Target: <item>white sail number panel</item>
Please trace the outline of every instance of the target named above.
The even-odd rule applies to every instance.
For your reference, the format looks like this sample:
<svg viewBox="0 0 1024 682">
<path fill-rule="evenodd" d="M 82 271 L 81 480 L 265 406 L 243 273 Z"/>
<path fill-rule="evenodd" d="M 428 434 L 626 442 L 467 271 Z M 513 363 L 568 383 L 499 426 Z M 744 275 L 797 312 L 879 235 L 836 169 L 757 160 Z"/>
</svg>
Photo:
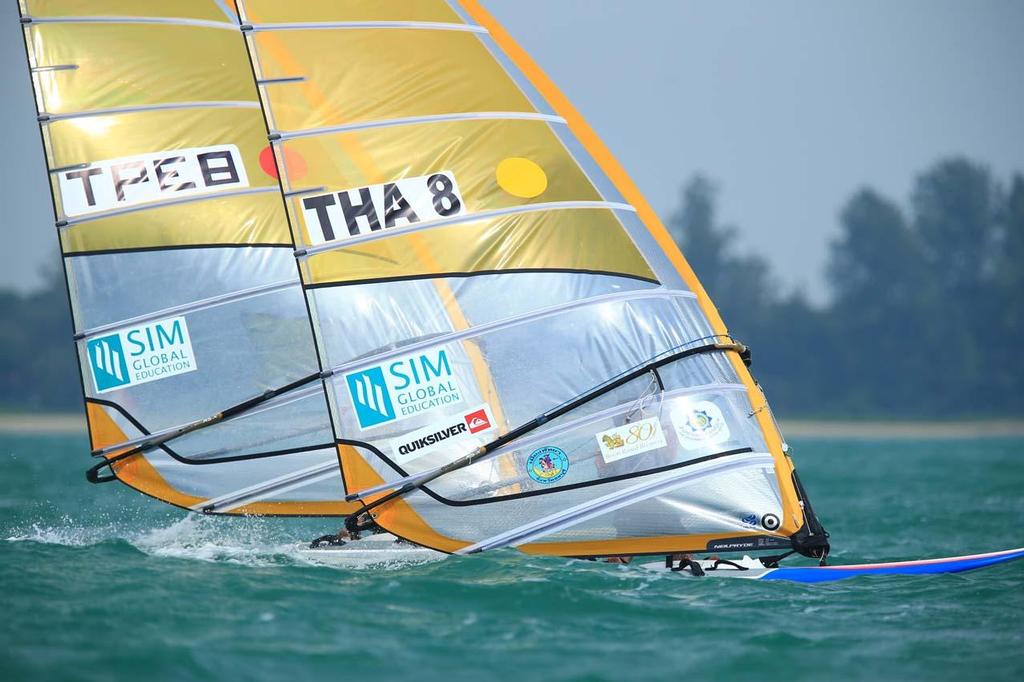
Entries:
<svg viewBox="0 0 1024 682">
<path fill-rule="evenodd" d="M 172 150 L 94 162 L 79 168 L 64 170 L 57 174 L 64 213 L 70 217 L 198 194 L 247 187 L 248 180 L 240 152 L 234 144 Z"/>
<path fill-rule="evenodd" d="M 305 197 L 302 201 L 304 222 L 312 245 L 373 233 L 385 229 L 456 216 L 465 213 L 465 206 L 453 173 L 449 171 L 441 171 L 427 176 L 400 179 L 393 182 L 372 185 Z"/>
</svg>

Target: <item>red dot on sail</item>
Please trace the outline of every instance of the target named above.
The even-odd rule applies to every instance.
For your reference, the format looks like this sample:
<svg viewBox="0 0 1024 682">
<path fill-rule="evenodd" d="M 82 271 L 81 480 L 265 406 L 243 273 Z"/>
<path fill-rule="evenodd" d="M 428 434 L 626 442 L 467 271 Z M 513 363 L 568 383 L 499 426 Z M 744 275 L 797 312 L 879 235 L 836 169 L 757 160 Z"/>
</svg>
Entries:
<svg viewBox="0 0 1024 682">
<path fill-rule="evenodd" d="M 286 168 L 289 181 L 301 180 L 307 173 L 307 165 L 305 160 L 302 155 L 295 151 L 283 148 L 278 148 L 278 154 L 283 154 L 283 158 Z M 275 164 L 274 152 L 269 145 L 260 152 L 258 159 L 261 169 L 268 175 L 276 179 L 278 177 L 277 168 Z"/>
</svg>

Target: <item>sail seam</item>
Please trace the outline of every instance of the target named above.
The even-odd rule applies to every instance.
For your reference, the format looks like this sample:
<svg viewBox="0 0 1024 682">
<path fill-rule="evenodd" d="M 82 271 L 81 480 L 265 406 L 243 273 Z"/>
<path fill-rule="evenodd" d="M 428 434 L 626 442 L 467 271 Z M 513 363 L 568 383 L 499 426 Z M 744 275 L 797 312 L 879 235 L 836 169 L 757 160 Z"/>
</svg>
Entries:
<svg viewBox="0 0 1024 682">
<path fill-rule="evenodd" d="M 189 249 L 253 248 L 294 249 L 294 244 L 290 242 L 237 242 L 233 243 L 198 243 L 116 248 L 72 251 L 65 251 L 61 254 L 66 258 L 132 253 L 153 252 Z"/>
<path fill-rule="evenodd" d="M 480 25 L 438 22 L 406 21 L 344 21 L 340 22 L 291 22 L 256 24 L 245 24 L 245 30 L 253 32 L 300 30 L 366 29 L 417 29 L 479 33 L 487 34 L 488 30 Z"/>
<path fill-rule="evenodd" d="M 464 507 L 498 503 L 591 487 L 649 476 L 698 465 L 721 458 L 752 453 L 753 449 L 749 447 L 745 447 L 707 455 L 667 465 L 611 476 L 601 479 L 595 479 L 554 487 L 492 497 L 463 500 L 453 500 L 443 496 L 424 485 L 417 487 L 433 499 L 447 506 L 456 507 Z"/>
<path fill-rule="evenodd" d="M 226 304 L 240 301 L 298 286 L 299 282 L 294 280 L 276 282 L 227 293 L 175 306 L 168 307 L 157 311 L 94 327 L 80 332 L 75 335 L 75 340 L 82 340 L 101 333 L 157 319 L 215 307 Z"/>
<path fill-rule="evenodd" d="M 384 277 L 324 282 L 303 285 L 304 290 L 326 289 L 349 286 L 357 286 L 429 279 L 470 278 L 494 275 L 513 274 L 548 273 L 582 274 L 623 278 L 656 285 L 662 284 L 657 279 L 634 274 L 615 271 L 577 268 L 536 267 L 538 268 L 510 268 L 490 270 L 460 271 L 448 271 Z"/>
<path fill-rule="evenodd" d="M 180 198 L 148 203 L 141 205 L 65 218 L 57 223 L 58 228 L 64 228 L 87 222 L 164 207 L 181 205 L 214 199 L 227 198 L 265 193 L 279 193 L 279 187 L 256 187 L 245 189 L 203 193 Z"/>
<path fill-rule="evenodd" d="M 285 131 L 273 131 L 271 135 L 276 140 L 286 141 L 290 139 L 379 128 L 438 122 L 474 120 L 536 120 L 562 124 L 566 124 L 565 119 L 557 115 L 534 112 L 461 112 L 375 120 L 341 125 Z"/>
<path fill-rule="evenodd" d="M 38 119 L 40 123 L 50 123 L 59 121 L 99 116 L 154 111 L 213 108 L 259 108 L 259 102 L 254 100 L 228 100 L 224 101 L 205 101 L 179 102 L 106 108 L 76 112 L 55 114 L 43 112 L 39 114 Z"/>
<path fill-rule="evenodd" d="M 24 24 L 71 23 L 113 23 L 177 25 L 195 27 L 213 28 L 236 31 L 240 29 L 237 24 L 207 20 L 172 17 L 111 16 L 73 16 L 51 17 L 38 17 L 24 16 L 20 22 Z"/>
<path fill-rule="evenodd" d="M 414 353 L 424 349 L 449 344 L 466 338 L 479 336 L 498 330 L 507 329 L 558 314 L 568 310 L 614 302 L 624 302 L 646 299 L 697 298 L 691 292 L 657 289 L 640 291 L 618 292 L 574 300 L 532 311 L 525 314 L 509 317 L 441 335 L 431 337 L 423 341 L 399 347 L 386 352 L 362 358 L 356 361 L 333 366 L 329 371 L 333 374 L 352 371 L 378 364 L 389 358 Z"/>
<path fill-rule="evenodd" d="M 616 202 L 581 200 L 575 201 L 543 202 L 462 214 L 448 218 L 421 222 L 406 226 L 352 236 L 347 238 L 331 240 L 317 245 L 297 249 L 296 257 L 301 258 L 383 239 L 387 239 L 438 228 L 524 213 L 579 209 L 606 209 L 611 210 L 636 211 L 630 204 Z"/>
</svg>

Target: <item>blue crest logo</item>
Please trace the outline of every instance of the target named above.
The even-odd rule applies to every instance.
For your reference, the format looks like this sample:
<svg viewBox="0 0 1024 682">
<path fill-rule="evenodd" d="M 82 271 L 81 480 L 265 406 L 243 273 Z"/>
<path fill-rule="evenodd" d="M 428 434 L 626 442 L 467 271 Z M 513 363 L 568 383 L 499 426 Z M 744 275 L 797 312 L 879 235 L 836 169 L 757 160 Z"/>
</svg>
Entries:
<svg viewBox="0 0 1024 682">
<path fill-rule="evenodd" d="M 530 456 L 527 462 L 527 471 L 532 479 L 543 484 L 548 484 L 559 480 L 564 477 L 569 467 L 569 461 L 565 452 L 559 448 L 550 446 L 545 446 L 534 451 Z"/>
<path fill-rule="evenodd" d="M 740 519 L 743 524 L 750 526 L 756 527 L 758 524 L 758 519 L 757 515 L 753 513 L 750 513 L 745 515 Z"/>
<path fill-rule="evenodd" d="M 354 404 L 358 421 L 361 428 L 366 428 L 387 422 L 395 419 L 395 412 L 382 369 L 378 367 L 373 367 L 367 370 L 347 375 L 346 379 L 350 395 Z"/>
<path fill-rule="evenodd" d="M 126 361 L 119 333 L 88 341 L 87 350 L 97 391 L 103 391 L 127 385 L 131 382 Z"/>
<path fill-rule="evenodd" d="M 705 410 L 697 409 L 692 411 L 685 422 L 685 426 L 691 434 L 696 436 L 704 434 L 711 431 L 716 428 L 715 419 Z"/>
</svg>

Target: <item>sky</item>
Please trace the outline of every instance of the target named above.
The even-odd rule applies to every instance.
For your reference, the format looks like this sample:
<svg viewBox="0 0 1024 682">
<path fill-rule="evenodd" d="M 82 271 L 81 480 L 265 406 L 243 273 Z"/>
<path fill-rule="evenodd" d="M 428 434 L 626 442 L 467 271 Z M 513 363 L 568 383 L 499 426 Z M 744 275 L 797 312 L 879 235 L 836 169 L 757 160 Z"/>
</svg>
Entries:
<svg viewBox="0 0 1024 682">
<path fill-rule="evenodd" d="M 987 164 L 1003 180 L 1024 166 L 1024 2 L 1013 0 L 718 1 L 712 0 L 485 0 L 485 4 L 567 95 L 613 151 L 664 220 L 678 207 L 680 187 L 698 171 L 718 182 L 720 217 L 738 228 L 737 251 L 767 257 L 784 289 L 800 288 L 815 302 L 827 300 L 824 274 L 830 241 L 837 236 L 839 207 L 855 190 L 868 184 L 897 200 L 906 201 L 916 174 L 943 156 L 966 155 Z M 0 3 L 0 112 L 5 163 L 0 164 L 0 223 L 8 240 L 0 252 L 0 287 L 38 287 L 41 268 L 56 261 L 57 246 L 43 160 L 15 2 Z"/>
</svg>

